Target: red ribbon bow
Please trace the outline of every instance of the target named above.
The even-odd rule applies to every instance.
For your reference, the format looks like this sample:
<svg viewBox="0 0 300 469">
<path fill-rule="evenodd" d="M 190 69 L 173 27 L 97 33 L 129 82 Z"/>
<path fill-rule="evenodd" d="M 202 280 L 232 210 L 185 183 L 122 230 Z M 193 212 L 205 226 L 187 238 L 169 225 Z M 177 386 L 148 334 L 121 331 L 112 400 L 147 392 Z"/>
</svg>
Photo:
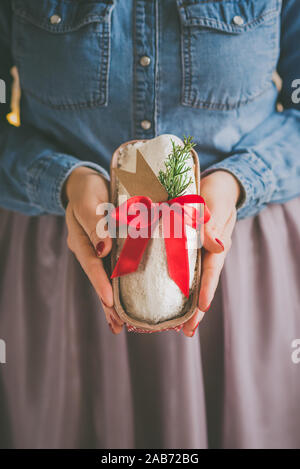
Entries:
<svg viewBox="0 0 300 469">
<path fill-rule="evenodd" d="M 206 209 L 204 200 L 201 196 L 194 194 L 190 194 L 174 198 L 165 202 L 153 203 L 149 197 L 141 196 L 136 196 L 132 197 L 115 209 L 112 216 L 120 226 L 125 225 L 129 226 L 129 231 L 132 225 L 139 230 L 139 236 L 132 237 L 129 232 L 120 255 L 113 272 L 111 278 L 119 277 L 136 271 L 149 241 L 152 233 L 162 215 L 162 220 L 169 275 L 178 286 L 185 296 L 189 298 L 189 266 L 185 226 L 186 224 L 197 230 L 201 223 L 207 223 L 210 217 L 208 210 Z M 204 205 L 204 214 L 202 218 L 200 215 L 200 211 L 186 204 L 196 203 Z M 163 215 L 164 205 L 169 209 L 169 216 Z M 146 210 L 141 210 L 142 203 Z M 133 223 L 138 217 L 138 224 Z M 178 236 L 178 228 L 180 228 L 180 236 Z M 172 205 L 171 210 L 168 206 Z M 166 238 L 165 234 L 169 234 Z"/>
</svg>

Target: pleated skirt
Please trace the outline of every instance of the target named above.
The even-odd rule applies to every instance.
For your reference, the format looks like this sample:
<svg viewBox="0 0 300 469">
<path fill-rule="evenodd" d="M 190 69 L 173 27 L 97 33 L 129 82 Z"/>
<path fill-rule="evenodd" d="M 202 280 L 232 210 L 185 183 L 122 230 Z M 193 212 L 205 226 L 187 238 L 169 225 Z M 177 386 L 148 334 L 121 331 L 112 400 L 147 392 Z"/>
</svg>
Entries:
<svg viewBox="0 0 300 469">
<path fill-rule="evenodd" d="M 271 205 L 257 216 L 239 221 L 234 232 L 232 248 L 227 257 L 215 298 L 209 311 L 192 339 L 174 331 L 143 335 L 124 331 L 117 337 L 111 333 L 96 295 L 84 273 L 66 244 L 66 226 L 63 218 L 52 216 L 30 217 L 0 210 L 0 340 L 5 341 L 6 363 L 0 364 L 0 448 L 165 448 L 300 448 L 300 366 L 295 359 L 295 340 L 300 338 L 300 197 L 282 205 Z"/>
</svg>

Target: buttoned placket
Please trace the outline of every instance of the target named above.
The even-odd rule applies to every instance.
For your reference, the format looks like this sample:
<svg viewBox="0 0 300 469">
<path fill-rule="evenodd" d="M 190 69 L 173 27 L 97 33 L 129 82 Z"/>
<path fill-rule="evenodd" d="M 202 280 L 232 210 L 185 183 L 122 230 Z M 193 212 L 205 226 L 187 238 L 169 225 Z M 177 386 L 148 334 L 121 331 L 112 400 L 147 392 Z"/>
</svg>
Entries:
<svg viewBox="0 0 300 469">
<path fill-rule="evenodd" d="M 158 56 L 157 52 L 158 48 L 157 39 L 158 17 L 158 9 L 157 0 L 135 0 L 134 31 L 134 88 L 133 92 L 134 126 L 134 133 L 136 138 L 141 139 L 153 138 L 156 134 L 156 94 L 157 66 Z"/>
</svg>

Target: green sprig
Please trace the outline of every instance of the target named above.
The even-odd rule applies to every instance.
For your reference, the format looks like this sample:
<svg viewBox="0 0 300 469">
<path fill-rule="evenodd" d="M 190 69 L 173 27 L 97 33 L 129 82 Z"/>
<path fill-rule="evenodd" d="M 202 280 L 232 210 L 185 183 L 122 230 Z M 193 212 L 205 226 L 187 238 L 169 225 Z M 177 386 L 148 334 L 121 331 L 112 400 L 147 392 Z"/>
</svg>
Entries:
<svg viewBox="0 0 300 469">
<path fill-rule="evenodd" d="M 183 146 L 177 145 L 172 139 L 172 152 L 168 156 L 165 162 L 166 171 L 160 171 L 158 176 L 159 180 L 168 193 L 169 199 L 181 196 L 192 182 L 192 178 L 188 176 L 188 172 L 192 169 L 186 164 L 190 157 L 190 152 L 195 145 L 192 141 L 192 137 L 185 137 L 184 135 Z"/>
</svg>

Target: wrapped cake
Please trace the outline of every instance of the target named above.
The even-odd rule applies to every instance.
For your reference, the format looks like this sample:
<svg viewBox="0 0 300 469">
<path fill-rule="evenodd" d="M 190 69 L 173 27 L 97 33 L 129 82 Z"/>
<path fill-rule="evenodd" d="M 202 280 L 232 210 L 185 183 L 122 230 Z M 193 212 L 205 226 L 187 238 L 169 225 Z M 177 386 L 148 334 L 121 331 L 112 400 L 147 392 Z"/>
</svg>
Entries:
<svg viewBox="0 0 300 469">
<path fill-rule="evenodd" d="M 199 193 L 200 185 L 200 178 L 198 157 L 190 138 L 182 140 L 173 135 L 162 135 L 150 140 L 131 141 L 123 144 L 114 152 L 111 165 L 111 200 L 116 207 L 115 216 L 120 228 L 125 225 L 127 229 L 125 236 L 120 234 L 114 239 L 111 259 L 112 263 L 112 280 L 115 308 L 130 330 L 137 330 L 141 332 L 159 331 L 179 327 L 193 315 L 197 307 L 200 279 L 200 269 L 199 228 L 201 224 L 200 209 L 204 202 Z M 132 234 L 132 224 L 138 234 Z M 166 207 L 170 210 L 164 211 Z"/>
</svg>

